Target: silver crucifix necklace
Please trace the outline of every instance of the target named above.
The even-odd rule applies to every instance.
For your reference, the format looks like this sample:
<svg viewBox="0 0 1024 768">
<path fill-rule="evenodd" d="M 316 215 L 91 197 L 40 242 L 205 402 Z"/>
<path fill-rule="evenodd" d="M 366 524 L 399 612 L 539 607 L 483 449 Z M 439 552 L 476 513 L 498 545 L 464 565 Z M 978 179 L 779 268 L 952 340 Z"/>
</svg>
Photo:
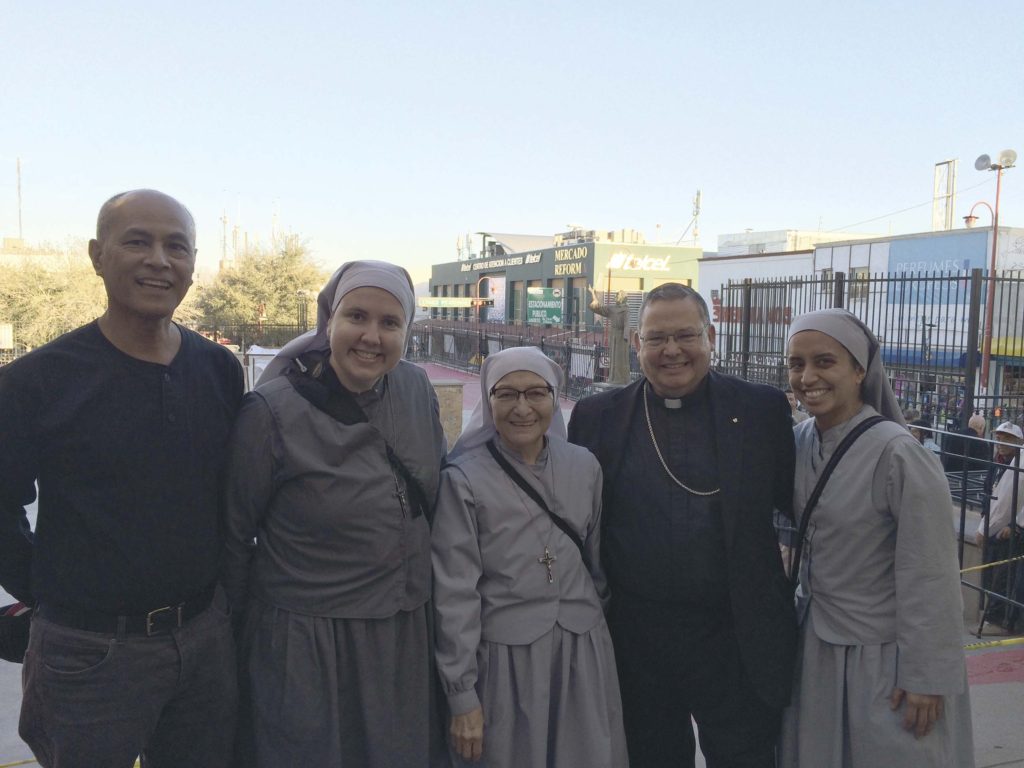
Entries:
<svg viewBox="0 0 1024 768">
<path fill-rule="evenodd" d="M 552 554 L 546 545 L 544 548 L 544 555 L 537 558 L 538 562 L 546 567 L 547 571 L 547 580 L 549 584 L 554 582 L 554 577 L 552 569 L 552 565 L 558 558 Z"/>
<path fill-rule="evenodd" d="M 554 583 L 554 574 L 552 566 L 558 559 L 550 550 L 549 545 L 545 543 L 539 532 L 534 527 L 534 533 L 543 547 L 543 555 L 537 558 L 537 562 L 545 567 L 547 572 L 547 582 L 550 584 Z M 536 522 L 540 523 L 540 518 L 533 513 L 527 504 L 522 491 L 517 486 L 515 489 L 523 509 L 526 513 L 531 524 Z M 549 464 L 552 461 L 549 455 L 547 460 L 549 463 L 547 470 L 553 472 L 553 467 Z"/>
</svg>

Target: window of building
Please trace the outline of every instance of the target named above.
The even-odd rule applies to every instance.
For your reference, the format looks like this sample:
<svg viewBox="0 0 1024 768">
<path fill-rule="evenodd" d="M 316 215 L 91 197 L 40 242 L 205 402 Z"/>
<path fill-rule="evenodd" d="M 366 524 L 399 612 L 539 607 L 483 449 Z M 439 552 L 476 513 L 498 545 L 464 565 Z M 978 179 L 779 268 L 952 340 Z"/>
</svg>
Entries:
<svg viewBox="0 0 1024 768">
<path fill-rule="evenodd" d="M 867 267 L 856 267 L 850 269 L 850 274 L 848 294 L 850 299 L 867 299 L 869 292 L 869 273 Z"/>
<path fill-rule="evenodd" d="M 524 291 L 524 285 L 523 281 L 512 281 L 509 296 L 508 318 L 511 324 L 519 325 L 523 323 Z"/>
</svg>

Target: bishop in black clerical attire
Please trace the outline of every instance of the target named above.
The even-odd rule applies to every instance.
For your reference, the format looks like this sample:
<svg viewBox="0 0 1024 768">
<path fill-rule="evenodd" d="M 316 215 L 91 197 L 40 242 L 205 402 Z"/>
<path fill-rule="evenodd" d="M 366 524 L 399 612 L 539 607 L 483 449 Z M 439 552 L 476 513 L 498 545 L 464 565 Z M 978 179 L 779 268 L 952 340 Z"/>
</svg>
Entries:
<svg viewBox="0 0 1024 768">
<path fill-rule="evenodd" d="M 631 768 L 693 766 L 696 747 L 689 718 L 696 720 L 701 747 L 709 768 L 768 768 L 773 765 L 781 711 L 789 700 L 796 636 L 794 612 L 772 522 L 773 508 L 790 512 L 795 464 L 790 409 L 782 391 L 709 371 L 714 332 L 704 300 L 689 287 L 669 282 L 654 289 L 645 299 L 634 344 L 645 376 L 627 387 L 586 398 L 575 407 L 569 427 L 570 440 L 593 450 L 604 471 L 604 556 L 611 593 L 610 625 L 618 663 Z"/>
</svg>

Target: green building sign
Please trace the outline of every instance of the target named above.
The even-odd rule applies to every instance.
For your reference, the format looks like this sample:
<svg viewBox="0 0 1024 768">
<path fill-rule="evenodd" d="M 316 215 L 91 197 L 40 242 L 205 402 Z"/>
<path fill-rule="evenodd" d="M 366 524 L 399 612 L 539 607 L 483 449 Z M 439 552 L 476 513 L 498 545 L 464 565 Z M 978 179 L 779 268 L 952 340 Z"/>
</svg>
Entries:
<svg viewBox="0 0 1024 768">
<path fill-rule="evenodd" d="M 562 323 L 563 311 L 563 290 L 558 288 L 527 287 L 526 318 L 527 323 L 533 325 L 558 325 Z"/>
</svg>

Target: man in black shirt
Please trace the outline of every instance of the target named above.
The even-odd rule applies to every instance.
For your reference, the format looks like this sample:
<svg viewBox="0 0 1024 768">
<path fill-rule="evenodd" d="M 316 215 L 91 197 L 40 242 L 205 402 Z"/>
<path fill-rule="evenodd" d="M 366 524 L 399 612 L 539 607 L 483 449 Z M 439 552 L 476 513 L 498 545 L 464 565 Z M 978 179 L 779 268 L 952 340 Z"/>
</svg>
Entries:
<svg viewBox="0 0 1024 768">
<path fill-rule="evenodd" d="M 195 263 L 195 226 L 190 213 L 178 201 L 154 190 L 136 190 L 113 197 L 102 206 L 88 254 L 107 291 L 108 305 L 102 317 L 0 368 L 0 585 L 35 610 L 24 666 L 20 733 L 44 767 L 131 766 L 140 753 L 148 766 L 225 766 L 230 760 L 237 700 L 233 643 L 221 595 L 214 595 L 221 548 L 217 490 L 224 449 L 243 390 L 240 365 L 227 350 L 172 322 L 172 315 L 190 287 Z M 30 533 L 24 508 L 37 494 L 39 500 L 36 530 Z"/>
<path fill-rule="evenodd" d="M 989 466 L 990 450 L 989 444 L 980 439 L 984 437 L 986 424 L 985 419 L 982 415 L 975 413 L 969 419 L 967 428 L 956 433 L 949 433 L 944 437 L 942 461 L 945 472 L 962 472 L 966 466 L 967 471 L 985 472 Z"/>
<path fill-rule="evenodd" d="M 695 720 L 708 768 L 771 768 L 782 708 L 788 703 L 796 644 L 795 614 L 773 527 L 773 507 L 790 514 L 795 460 L 790 408 L 780 391 L 709 371 L 715 332 L 702 297 L 685 285 L 670 283 L 656 287 L 645 297 L 634 342 L 644 377 L 627 387 L 589 397 L 576 405 L 568 428 L 570 440 L 593 450 L 603 468 L 602 552 L 612 597 L 609 619 L 619 673 L 630 764 L 634 768 L 693 768 L 696 753 L 690 718 Z"/>
</svg>

